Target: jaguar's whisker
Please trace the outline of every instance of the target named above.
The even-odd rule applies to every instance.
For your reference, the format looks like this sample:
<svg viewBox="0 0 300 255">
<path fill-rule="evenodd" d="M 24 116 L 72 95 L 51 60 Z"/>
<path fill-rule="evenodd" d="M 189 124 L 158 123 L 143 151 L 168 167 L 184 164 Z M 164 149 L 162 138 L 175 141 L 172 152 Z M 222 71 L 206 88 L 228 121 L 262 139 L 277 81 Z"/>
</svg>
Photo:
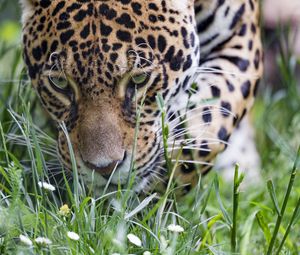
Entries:
<svg viewBox="0 0 300 255">
<path fill-rule="evenodd" d="M 202 137 L 196 136 L 198 137 L 183 139 L 176 140 L 173 144 L 173 142 L 168 142 L 168 146 L 169 144 L 170 146 L 179 144 L 185 146 L 188 144 L 193 143 L 193 142 L 201 139 L 201 141 L 207 141 L 204 143 L 200 143 L 203 145 L 209 145 L 213 144 L 224 143 L 228 145 L 229 145 L 228 142 L 226 142 L 222 140 L 216 138 Z"/>
<path fill-rule="evenodd" d="M 183 114 L 172 121 L 171 120 L 168 124 L 169 128 L 172 128 L 173 129 L 180 125 L 181 125 L 187 122 L 193 118 L 198 117 L 200 116 L 198 115 L 203 115 L 208 114 L 214 111 L 212 110 L 209 110 L 202 112 L 194 114 L 194 115 L 187 117 L 186 113 L 184 114 Z M 174 123 L 175 125 L 172 124 Z M 181 118 L 182 117 L 184 118 Z M 178 122 L 179 121 L 181 122 Z"/>
<path fill-rule="evenodd" d="M 200 151 L 212 151 L 209 149 L 201 148 L 200 145 L 190 146 L 186 146 L 190 144 L 185 145 L 177 144 L 170 144 L 170 148 L 168 148 L 168 152 L 176 151 L 177 150 L 184 149 Z M 219 142 L 215 141 L 217 142 L 209 142 L 201 144 L 203 145 L 216 145 L 221 143 L 228 146 L 230 145 L 229 143 L 224 141 L 223 142 Z M 165 151 L 166 150 L 162 149 L 158 152 L 162 153 L 159 155 L 164 155 Z"/>
<path fill-rule="evenodd" d="M 210 104 L 205 104 L 207 105 L 202 105 L 195 108 L 189 110 L 176 117 L 176 118 L 168 122 L 168 125 L 171 126 L 172 124 L 173 123 L 179 120 L 183 117 L 186 117 L 188 113 L 191 113 L 198 110 L 202 109 L 206 107 L 208 108 L 212 108 L 205 111 L 200 112 L 192 115 L 191 117 L 185 118 L 180 122 L 176 124 L 173 128 L 173 129 L 177 126 L 182 124 L 193 118 L 199 117 L 199 115 L 203 115 L 220 111 L 220 113 L 225 114 L 232 115 L 230 116 L 236 117 L 236 115 L 232 112 L 225 108 L 224 107 Z M 162 127 L 158 128 L 156 132 L 157 132 L 161 131 Z"/>
<path fill-rule="evenodd" d="M 197 125 L 193 126 L 192 126 L 189 128 L 183 128 L 175 131 L 173 135 L 168 137 L 168 140 L 174 140 L 174 139 L 188 134 L 193 131 L 197 130 L 202 127 L 205 127 L 209 125 L 209 123 L 204 123 L 202 124 Z"/>
<path fill-rule="evenodd" d="M 229 70 L 223 70 L 215 68 L 209 67 L 203 67 L 199 66 L 201 67 L 195 67 L 195 73 L 200 74 L 198 75 L 210 73 L 215 74 L 227 74 L 236 77 L 245 77 L 248 79 L 253 79 L 251 80 L 257 79 L 261 76 L 259 74 L 254 72 L 250 73 L 246 73 L 236 72 Z"/>
<path fill-rule="evenodd" d="M 185 130 L 180 132 L 182 133 L 176 133 L 172 136 L 169 136 L 168 141 L 168 143 L 173 143 L 173 141 L 179 138 L 181 138 L 185 139 L 184 136 L 189 135 L 192 131 L 197 130 L 199 129 L 197 128 L 190 128 L 188 129 L 183 129 Z M 204 137 L 202 136 L 206 136 L 210 133 L 208 132 L 207 131 L 208 128 L 205 128 L 198 131 L 197 139 Z"/>
<path fill-rule="evenodd" d="M 220 109 L 211 109 L 197 113 L 194 114 L 185 118 L 179 122 L 174 125 L 171 125 L 176 121 L 172 121 L 168 123 L 170 129 L 172 129 L 172 130 L 176 128 L 176 127 L 181 125 L 185 123 L 201 116 L 203 116 L 213 113 L 217 112 L 221 112 L 222 114 L 223 110 L 224 109 L 218 108 Z M 227 111 L 226 112 L 227 114 Z"/>
<path fill-rule="evenodd" d="M 179 149 L 187 150 L 202 151 L 209 151 L 209 152 L 212 150 L 208 149 L 204 149 L 197 147 L 184 146 L 182 147 L 177 147 L 169 148 L 168 151 L 173 152 L 171 151 L 181 150 Z"/>
<path fill-rule="evenodd" d="M 171 162 L 178 163 L 189 163 L 198 165 L 213 166 L 214 164 L 209 162 L 203 161 L 190 160 L 180 159 L 181 160 L 175 159 L 171 159 Z M 165 163 L 165 161 L 161 161 L 160 163 Z"/>
</svg>

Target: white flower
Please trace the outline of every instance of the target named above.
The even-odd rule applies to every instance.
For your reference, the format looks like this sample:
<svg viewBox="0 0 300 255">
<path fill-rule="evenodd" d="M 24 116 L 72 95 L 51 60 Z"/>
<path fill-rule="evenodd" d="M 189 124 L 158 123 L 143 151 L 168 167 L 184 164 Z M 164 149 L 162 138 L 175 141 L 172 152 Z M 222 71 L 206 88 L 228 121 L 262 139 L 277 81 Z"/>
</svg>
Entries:
<svg viewBox="0 0 300 255">
<path fill-rule="evenodd" d="M 172 232 L 179 233 L 184 232 L 184 228 L 179 225 L 171 224 L 167 227 L 168 230 Z"/>
<path fill-rule="evenodd" d="M 110 255 L 122 255 L 119 253 L 113 253 Z"/>
<path fill-rule="evenodd" d="M 34 244 L 32 242 L 28 237 L 21 234 L 19 237 L 20 241 L 24 244 L 28 246 L 32 246 Z"/>
<path fill-rule="evenodd" d="M 35 241 L 37 244 L 46 245 L 51 245 L 52 243 L 53 242 L 49 239 L 44 237 L 37 237 L 35 240 Z"/>
<path fill-rule="evenodd" d="M 74 232 L 67 232 L 67 236 L 71 239 L 75 241 L 78 241 L 80 238 L 78 234 Z"/>
<path fill-rule="evenodd" d="M 142 242 L 141 241 L 138 237 L 133 234 L 128 234 L 127 237 L 130 242 L 135 245 L 139 247 L 143 246 L 142 245 Z"/>
<path fill-rule="evenodd" d="M 148 251 L 146 251 L 142 254 L 145 255 L 152 255 L 152 253 Z"/>
<path fill-rule="evenodd" d="M 44 182 L 38 182 L 39 187 L 40 187 L 46 190 L 51 191 L 55 191 L 56 190 L 54 186 L 48 183 Z"/>
</svg>

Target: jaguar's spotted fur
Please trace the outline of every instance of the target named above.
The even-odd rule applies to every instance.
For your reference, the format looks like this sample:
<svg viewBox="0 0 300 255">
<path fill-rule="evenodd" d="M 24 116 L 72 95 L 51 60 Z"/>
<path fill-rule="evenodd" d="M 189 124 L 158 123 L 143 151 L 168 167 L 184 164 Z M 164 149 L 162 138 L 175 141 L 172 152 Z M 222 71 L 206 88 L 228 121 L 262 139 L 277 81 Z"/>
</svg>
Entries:
<svg viewBox="0 0 300 255">
<path fill-rule="evenodd" d="M 262 54 L 258 21 L 259 13 L 259 4 L 257 0 L 154 0 L 150 1 L 130 0 L 23 0 L 23 35 L 24 57 L 32 83 L 38 94 L 44 107 L 55 121 L 65 123 L 74 149 L 79 171 L 88 184 L 92 177 L 92 170 L 96 171 L 94 183 L 97 187 L 103 186 L 114 169 L 115 173 L 111 179 L 113 184 L 125 183 L 129 174 L 130 164 L 134 143 L 137 112 L 140 108 L 140 122 L 138 127 L 135 156 L 135 166 L 137 175 L 136 190 L 144 190 L 147 185 L 164 176 L 160 110 L 157 105 L 156 96 L 161 93 L 165 102 L 170 130 L 169 145 L 170 150 L 183 148 L 182 163 L 178 169 L 179 182 L 193 184 L 197 180 L 195 162 L 200 163 L 202 173 L 208 170 L 212 159 L 225 148 L 231 133 L 252 106 L 259 78 L 262 71 Z M 70 160 L 66 138 L 63 132 L 59 127 L 58 136 L 59 155 L 66 166 L 70 168 Z M 144 107 L 136 107 L 144 101 Z"/>
</svg>

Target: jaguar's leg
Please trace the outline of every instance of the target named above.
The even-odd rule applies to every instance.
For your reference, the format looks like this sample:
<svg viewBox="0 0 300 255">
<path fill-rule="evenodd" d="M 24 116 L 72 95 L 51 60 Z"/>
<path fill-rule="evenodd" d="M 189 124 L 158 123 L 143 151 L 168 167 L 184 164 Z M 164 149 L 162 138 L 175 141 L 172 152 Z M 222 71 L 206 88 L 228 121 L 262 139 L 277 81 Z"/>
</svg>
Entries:
<svg viewBox="0 0 300 255">
<path fill-rule="evenodd" d="M 222 151 L 228 146 L 229 139 L 234 129 L 246 115 L 252 106 L 262 72 L 262 50 L 259 27 L 259 2 L 250 0 L 211 1 L 209 2 L 200 0 L 196 2 L 197 19 L 202 57 L 200 63 L 197 77 L 195 81 L 196 85 L 189 90 L 192 94 L 186 116 L 186 128 L 189 138 L 182 144 L 191 154 L 187 158 L 194 161 L 203 172 L 207 171 L 208 167 L 205 162 L 210 162 Z M 184 177 L 184 182 L 195 183 L 196 172 L 185 174 L 181 167 L 178 174 Z M 233 139 L 245 142 L 243 137 L 237 137 Z"/>
<path fill-rule="evenodd" d="M 236 127 L 231 136 L 229 142 L 228 148 L 217 157 L 215 165 L 215 169 L 220 171 L 222 175 L 226 181 L 233 181 L 234 171 L 235 165 L 238 164 L 239 166 L 239 171 L 245 173 L 246 180 L 243 182 L 248 184 L 256 184 L 260 183 L 261 178 L 260 172 L 261 164 L 259 155 L 256 148 L 255 141 L 255 133 L 250 120 L 248 116 L 241 121 L 240 125 Z"/>
</svg>

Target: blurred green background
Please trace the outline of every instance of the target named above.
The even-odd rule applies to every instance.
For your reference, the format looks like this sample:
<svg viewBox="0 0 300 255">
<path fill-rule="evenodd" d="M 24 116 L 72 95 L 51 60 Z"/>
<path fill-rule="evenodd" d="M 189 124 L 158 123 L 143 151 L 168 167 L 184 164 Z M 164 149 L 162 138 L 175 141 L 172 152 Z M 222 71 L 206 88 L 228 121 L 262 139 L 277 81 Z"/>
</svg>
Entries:
<svg viewBox="0 0 300 255">
<path fill-rule="evenodd" d="M 13 63 L 15 60 L 14 54 L 19 54 L 19 50 L 20 44 L 20 39 L 21 41 L 20 34 L 21 31 L 20 16 L 21 18 L 19 4 L 17 0 L 0 0 L 0 82 L 3 87 L 6 80 L 12 78 L 12 66 L 17 64 Z M 4 91 L 1 89 L 2 93 Z"/>
</svg>

